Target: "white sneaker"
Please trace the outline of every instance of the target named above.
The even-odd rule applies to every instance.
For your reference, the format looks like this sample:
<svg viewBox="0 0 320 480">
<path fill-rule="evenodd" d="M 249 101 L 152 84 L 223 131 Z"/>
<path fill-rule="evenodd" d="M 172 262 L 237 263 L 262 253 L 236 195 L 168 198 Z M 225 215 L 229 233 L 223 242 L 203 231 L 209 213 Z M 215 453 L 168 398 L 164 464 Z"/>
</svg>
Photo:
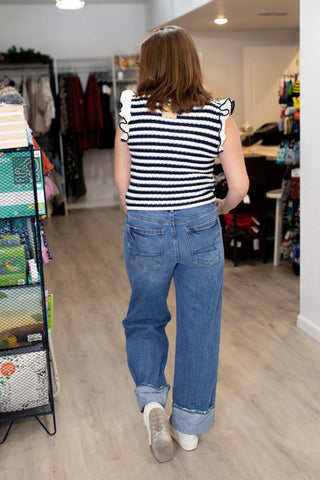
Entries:
<svg viewBox="0 0 320 480">
<path fill-rule="evenodd" d="M 170 431 L 171 435 L 183 450 L 190 451 L 195 450 L 198 446 L 198 442 L 199 440 L 198 435 L 193 435 L 187 434 L 180 432 L 171 426 L 170 427 Z"/>
<path fill-rule="evenodd" d="M 165 411 L 161 404 L 157 402 L 152 402 L 145 405 L 143 415 L 144 422 L 146 426 L 149 438 L 149 443 L 153 456 L 161 463 L 171 460 L 173 456 L 173 443 L 168 428 L 168 420 L 167 422 Z"/>
</svg>

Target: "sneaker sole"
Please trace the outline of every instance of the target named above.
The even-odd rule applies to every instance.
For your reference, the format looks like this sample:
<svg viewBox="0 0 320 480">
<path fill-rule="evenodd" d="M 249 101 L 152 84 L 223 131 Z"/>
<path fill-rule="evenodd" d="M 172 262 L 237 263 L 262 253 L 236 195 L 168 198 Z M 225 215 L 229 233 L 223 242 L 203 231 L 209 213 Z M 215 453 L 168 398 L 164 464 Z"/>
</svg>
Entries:
<svg viewBox="0 0 320 480">
<path fill-rule="evenodd" d="M 172 459 L 173 455 L 173 444 L 171 436 L 168 430 L 167 421 L 166 422 L 165 414 L 163 410 L 159 408 L 153 408 L 149 415 L 149 420 L 151 435 L 151 444 L 150 448 L 153 455 L 160 463 L 166 462 Z"/>
</svg>

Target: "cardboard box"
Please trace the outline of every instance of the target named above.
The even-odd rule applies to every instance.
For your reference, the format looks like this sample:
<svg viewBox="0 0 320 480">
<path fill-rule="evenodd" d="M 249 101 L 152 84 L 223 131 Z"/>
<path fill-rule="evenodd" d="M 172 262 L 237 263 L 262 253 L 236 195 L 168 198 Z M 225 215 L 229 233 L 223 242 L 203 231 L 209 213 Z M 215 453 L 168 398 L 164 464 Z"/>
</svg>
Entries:
<svg viewBox="0 0 320 480">
<path fill-rule="evenodd" d="M 11 148 L 24 147 L 28 146 L 28 142 L 26 128 L 26 123 L 24 113 L 23 105 L 14 105 L 0 104 L 0 149 L 6 149 Z"/>
</svg>

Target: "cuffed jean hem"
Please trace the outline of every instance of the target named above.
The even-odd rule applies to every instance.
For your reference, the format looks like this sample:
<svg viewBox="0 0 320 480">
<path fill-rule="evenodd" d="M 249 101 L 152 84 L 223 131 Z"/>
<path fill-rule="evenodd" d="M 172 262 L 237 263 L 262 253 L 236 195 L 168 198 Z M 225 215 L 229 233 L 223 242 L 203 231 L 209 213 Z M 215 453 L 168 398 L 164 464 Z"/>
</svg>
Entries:
<svg viewBox="0 0 320 480">
<path fill-rule="evenodd" d="M 158 388 L 154 387 L 150 385 L 140 385 L 136 388 L 135 393 L 140 411 L 143 411 L 145 405 L 151 402 L 156 402 L 160 403 L 164 408 L 167 400 L 167 396 L 170 386 L 168 385 Z"/>
<path fill-rule="evenodd" d="M 214 421 L 214 416 L 215 408 L 211 407 L 207 412 L 201 412 L 184 409 L 180 407 L 173 405 L 172 410 L 172 414 L 170 420 L 171 426 L 180 432 L 187 434 L 194 435 L 203 433 L 212 428 Z"/>
</svg>

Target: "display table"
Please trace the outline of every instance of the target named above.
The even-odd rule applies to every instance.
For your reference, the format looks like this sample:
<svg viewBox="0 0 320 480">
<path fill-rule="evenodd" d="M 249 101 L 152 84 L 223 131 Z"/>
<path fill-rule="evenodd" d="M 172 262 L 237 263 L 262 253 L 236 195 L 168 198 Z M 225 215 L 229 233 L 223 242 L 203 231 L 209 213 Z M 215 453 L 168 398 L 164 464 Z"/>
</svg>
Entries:
<svg viewBox="0 0 320 480">
<path fill-rule="evenodd" d="M 273 146 L 275 145 L 268 146 L 262 145 L 262 141 L 261 140 L 255 144 L 252 145 L 247 147 L 243 146 L 243 152 L 245 157 L 256 155 L 263 156 L 268 160 L 275 161 L 277 157 L 278 151 L 278 145 Z"/>
</svg>

